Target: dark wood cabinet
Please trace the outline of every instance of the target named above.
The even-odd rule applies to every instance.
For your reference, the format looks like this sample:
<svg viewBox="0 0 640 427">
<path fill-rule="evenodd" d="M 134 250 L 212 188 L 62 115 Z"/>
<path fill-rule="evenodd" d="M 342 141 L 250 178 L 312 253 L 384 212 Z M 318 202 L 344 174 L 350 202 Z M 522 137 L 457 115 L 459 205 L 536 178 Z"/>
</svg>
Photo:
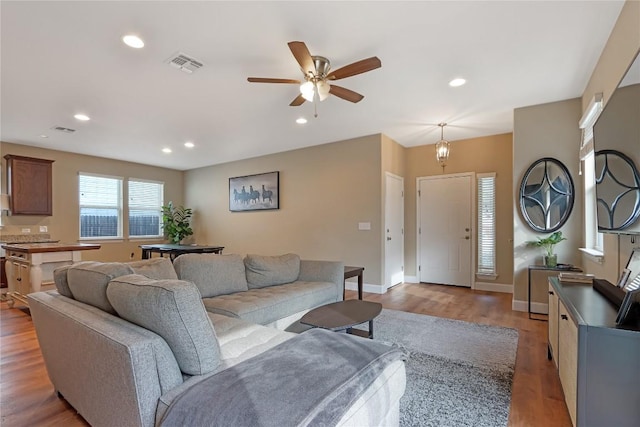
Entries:
<svg viewBox="0 0 640 427">
<path fill-rule="evenodd" d="M 7 182 L 7 186 L 10 202 L 9 204 L 11 215 L 37 215 L 52 216 L 52 166 L 53 160 L 48 160 L 12 155 L 6 155 Z"/>
</svg>

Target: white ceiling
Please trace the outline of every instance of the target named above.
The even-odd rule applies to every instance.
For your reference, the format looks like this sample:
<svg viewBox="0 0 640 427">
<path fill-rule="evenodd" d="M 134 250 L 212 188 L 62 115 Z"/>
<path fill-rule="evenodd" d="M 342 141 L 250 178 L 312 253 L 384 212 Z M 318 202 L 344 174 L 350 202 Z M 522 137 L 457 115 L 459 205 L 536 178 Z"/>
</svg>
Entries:
<svg viewBox="0 0 640 427">
<path fill-rule="evenodd" d="M 112 158 L 183 170 L 382 132 L 406 147 L 435 143 L 441 135 L 437 123 L 446 121 L 445 139 L 455 140 L 513 131 L 513 108 L 580 97 L 624 2 L 612 1 L 575 1 L 271 2 L 154 2 L 54 2 L 1 2 L 1 137 L 3 141 Z M 328 56 L 334 69 L 374 55 L 383 61 L 380 69 L 341 80 L 338 84 L 366 96 L 356 105 L 333 96 L 317 105 L 319 117 L 314 118 L 312 102 L 295 108 L 288 105 L 298 93 L 295 85 L 247 83 L 247 76 L 301 79 L 302 74 L 286 43 L 295 40 L 304 41 L 313 55 Z M 164 62 L 178 50 L 203 62 L 204 67 L 189 76 Z M 137 32 L 147 44 L 137 51 L 122 44 L 121 36 Z M 466 77 L 467 85 L 453 89 L 446 84 L 454 77 Z M 91 116 L 90 122 L 79 122 L 72 116 L 79 111 Z M 72 135 L 50 129 L 56 125 L 76 129 Z M 302 115 L 310 120 L 303 127 L 294 121 Z M 192 150 L 182 146 L 187 139 L 196 143 Z M 174 149 L 170 155 L 160 151 L 164 146 Z"/>
</svg>

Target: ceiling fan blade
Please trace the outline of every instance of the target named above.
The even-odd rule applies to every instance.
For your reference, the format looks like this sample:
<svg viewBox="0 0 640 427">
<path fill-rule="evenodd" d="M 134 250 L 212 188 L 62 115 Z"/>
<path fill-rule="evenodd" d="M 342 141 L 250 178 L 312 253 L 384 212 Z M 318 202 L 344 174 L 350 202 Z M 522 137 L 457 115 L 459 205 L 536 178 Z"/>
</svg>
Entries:
<svg viewBox="0 0 640 427">
<path fill-rule="evenodd" d="M 343 99 L 351 102 L 356 103 L 362 100 L 364 96 L 358 93 L 343 87 L 337 86 L 332 84 L 330 87 L 329 93 Z"/>
<path fill-rule="evenodd" d="M 336 80 L 341 79 L 359 74 L 373 70 L 381 67 L 381 62 L 379 58 L 375 57 L 371 57 L 345 66 L 338 69 L 330 73 L 327 77 L 328 80 Z"/>
<path fill-rule="evenodd" d="M 298 84 L 302 83 L 298 80 L 292 79 L 266 78 L 252 77 L 250 77 L 246 79 L 250 82 L 259 83 L 275 83 L 294 84 Z"/>
<path fill-rule="evenodd" d="M 305 102 L 305 98 L 300 94 L 288 105 L 293 106 L 299 106 L 301 105 Z"/>
<path fill-rule="evenodd" d="M 305 75 L 311 74 L 315 74 L 316 70 L 314 62 L 310 53 L 305 43 L 298 41 L 294 41 L 287 43 L 294 57 L 301 67 Z"/>
</svg>

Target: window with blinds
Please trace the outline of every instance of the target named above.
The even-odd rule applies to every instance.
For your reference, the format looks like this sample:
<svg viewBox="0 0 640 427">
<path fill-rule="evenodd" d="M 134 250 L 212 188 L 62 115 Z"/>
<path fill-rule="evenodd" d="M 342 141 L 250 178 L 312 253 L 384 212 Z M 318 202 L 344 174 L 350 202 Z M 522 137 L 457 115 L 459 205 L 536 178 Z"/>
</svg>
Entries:
<svg viewBox="0 0 640 427">
<path fill-rule="evenodd" d="M 79 180 L 80 233 L 80 238 L 122 238 L 122 178 L 79 173 Z"/>
<path fill-rule="evenodd" d="M 136 180 L 128 180 L 128 201 L 129 237 L 157 237 L 161 236 L 162 211 L 164 188 L 164 184 L 159 182 Z"/>
<path fill-rule="evenodd" d="M 496 276 L 496 231 L 495 208 L 495 173 L 477 174 L 478 198 L 478 236 L 477 240 L 478 244 L 478 264 L 477 275 Z"/>
</svg>

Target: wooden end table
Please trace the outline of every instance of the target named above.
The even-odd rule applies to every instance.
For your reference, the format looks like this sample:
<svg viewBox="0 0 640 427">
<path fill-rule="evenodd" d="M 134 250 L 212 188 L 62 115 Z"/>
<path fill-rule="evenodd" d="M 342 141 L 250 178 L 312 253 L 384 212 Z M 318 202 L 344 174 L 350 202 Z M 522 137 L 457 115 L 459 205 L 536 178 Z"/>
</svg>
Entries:
<svg viewBox="0 0 640 427">
<path fill-rule="evenodd" d="M 361 300 L 363 299 L 363 275 L 364 267 L 348 266 L 344 266 L 344 280 L 353 277 L 358 277 L 358 299 Z M 346 281 L 343 286 L 343 301 L 345 298 L 346 292 Z"/>
</svg>

